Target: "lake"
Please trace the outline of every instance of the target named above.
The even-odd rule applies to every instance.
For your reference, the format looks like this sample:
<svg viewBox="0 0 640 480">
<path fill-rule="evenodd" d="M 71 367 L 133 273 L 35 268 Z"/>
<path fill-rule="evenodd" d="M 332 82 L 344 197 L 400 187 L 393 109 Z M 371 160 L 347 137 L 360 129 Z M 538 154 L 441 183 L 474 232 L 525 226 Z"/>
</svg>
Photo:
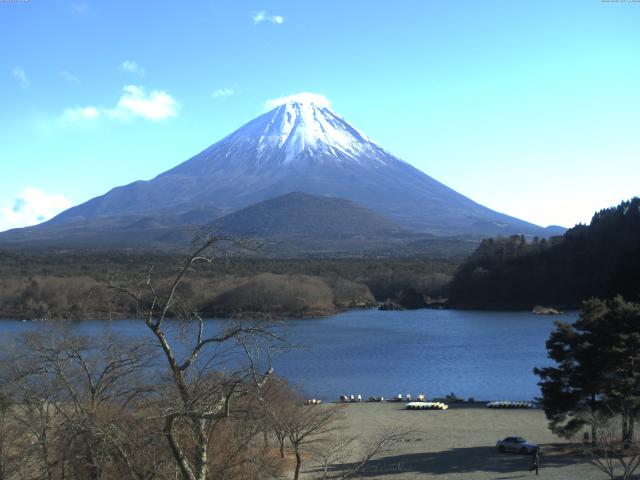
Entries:
<svg viewBox="0 0 640 480">
<path fill-rule="evenodd" d="M 409 311 L 356 310 L 324 318 L 285 321 L 284 331 L 287 340 L 299 347 L 279 354 L 272 360 L 276 373 L 303 389 L 308 397 L 335 400 L 342 394 L 392 397 L 400 393 L 425 394 L 429 397 L 442 396 L 452 392 L 463 398 L 473 397 L 477 400 L 532 400 L 541 394 L 532 368 L 551 364 L 546 355 L 545 343 L 556 319 L 572 323 L 577 317 L 577 311 L 558 317 L 541 316 L 526 312 L 490 312 L 424 309 Z M 135 336 L 150 335 L 140 320 L 117 320 L 109 325 L 113 331 Z M 108 322 L 88 320 L 73 323 L 72 327 L 78 334 L 103 335 Z M 12 320 L 0 320 L 0 337 L 36 328 L 37 323 Z M 223 324 L 218 320 L 209 320 L 209 326 L 216 327 Z"/>
</svg>

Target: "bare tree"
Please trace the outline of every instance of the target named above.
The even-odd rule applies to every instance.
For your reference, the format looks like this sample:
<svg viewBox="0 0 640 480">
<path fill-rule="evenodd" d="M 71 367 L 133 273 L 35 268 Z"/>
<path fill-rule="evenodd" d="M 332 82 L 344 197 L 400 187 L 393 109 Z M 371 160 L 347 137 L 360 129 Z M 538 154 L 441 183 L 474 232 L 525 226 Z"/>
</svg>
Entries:
<svg viewBox="0 0 640 480">
<path fill-rule="evenodd" d="M 22 433 L 31 438 L 31 445 L 23 444 L 21 451 L 24 460 L 28 460 L 31 472 L 40 472 L 41 476 L 49 480 L 54 479 L 54 468 L 58 462 L 55 445 L 58 440 L 57 426 L 60 422 L 56 410 L 56 400 L 52 397 L 52 393 L 46 384 L 38 385 L 28 388 L 19 380 L 15 385 L 20 393 L 20 402 L 15 404 L 13 419 L 20 428 Z"/>
<path fill-rule="evenodd" d="M 269 340 L 276 339 L 267 329 L 259 325 L 229 324 L 227 328 L 211 333 L 206 330 L 204 321 L 194 308 L 179 296 L 180 287 L 186 276 L 200 264 L 210 264 L 216 259 L 206 254 L 227 240 L 219 236 L 208 240 L 184 260 L 177 273 L 166 289 L 162 290 L 154 285 L 151 268 L 144 283 L 139 288 L 111 285 L 107 287 L 126 296 L 135 302 L 138 314 L 143 320 L 159 345 L 169 372 L 170 386 L 163 412 L 164 424 L 163 432 L 184 480 L 205 480 L 209 478 L 210 458 L 210 448 L 217 423 L 231 416 L 234 403 L 238 398 L 250 395 L 261 389 L 271 376 L 273 371 L 268 356 L 266 362 L 257 360 L 256 355 L 257 347 L 260 343 L 257 338 Z M 168 330 L 168 320 L 171 316 L 179 320 L 187 336 L 191 334 L 191 340 L 180 350 L 176 341 L 172 340 Z M 235 355 L 239 351 L 246 354 L 242 364 Z M 264 367 L 262 373 L 258 373 L 258 364 Z"/>
<path fill-rule="evenodd" d="M 272 449 L 261 441 L 263 425 L 262 413 L 257 402 L 251 397 L 236 399 L 233 416 L 219 421 L 215 426 L 215 431 L 212 435 L 210 462 L 210 477 L 220 480 L 235 480 L 239 479 L 248 480 L 260 480 L 279 477 L 282 462 Z"/>
<path fill-rule="evenodd" d="M 583 444 L 584 453 L 591 464 L 606 475 L 612 480 L 618 479 L 627 480 L 633 478 L 640 465 L 640 445 L 636 434 L 631 437 L 627 434 L 623 435 L 619 428 L 620 421 L 629 422 L 628 416 L 620 415 L 613 411 L 605 413 L 598 411 L 586 410 L 581 413 L 581 421 L 590 426 L 593 435 L 593 442 Z M 635 419 L 630 420 L 635 423 Z M 635 431 L 632 427 L 630 431 Z"/>
<path fill-rule="evenodd" d="M 349 468 L 341 475 L 340 479 L 345 479 L 353 477 L 357 475 L 364 470 L 369 463 L 375 458 L 391 449 L 395 443 L 400 442 L 407 441 L 416 435 L 412 432 L 395 428 L 387 431 L 383 431 L 365 443 L 361 450 L 359 458 L 351 468 Z"/>
<path fill-rule="evenodd" d="M 406 441 L 412 438 L 415 434 L 410 431 L 395 428 L 387 431 L 382 431 L 366 442 L 359 449 L 355 446 L 359 441 L 358 436 L 332 436 L 313 446 L 310 450 L 311 457 L 320 468 L 321 473 L 320 480 L 337 479 L 345 480 L 356 476 L 362 472 L 372 460 L 391 449 L 395 443 Z"/>
<path fill-rule="evenodd" d="M 339 427 L 338 422 L 341 418 L 342 410 L 342 406 L 306 405 L 299 404 L 289 412 L 288 424 L 286 428 L 288 439 L 295 453 L 296 463 L 294 473 L 294 480 L 298 480 L 302 463 L 302 455 L 303 449 L 308 448 L 326 439 L 329 434 L 334 433 Z"/>
<path fill-rule="evenodd" d="M 16 401 L 12 409 L 12 420 L 30 440 L 20 447 L 20 455 L 23 460 L 21 475 L 26 478 L 45 478 L 49 480 L 71 476 L 92 479 L 105 478 L 117 464 L 125 464 L 132 456 L 122 457 L 122 452 L 129 450 L 139 451 L 141 446 L 131 447 L 135 422 L 129 421 L 133 410 L 153 392 L 153 382 L 149 382 L 148 370 L 153 360 L 152 350 L 143 344 L 105 336 L 98 339 L 76 336 L 67 331 L 53 328 L 42 332 L 29 333 L 18 338 L 8 354 L 9 361 L 3 365 L 2 379 L 10 385 Z M 118 477 L 138 480 L 142 477 L 130 469 Z M 128 429 L 127 435 L 115 435 L 123 429 Z"/>
<path fill-rule="evenodd" d="M 14 418 L 15 403 L 8 393 L 0 387 L 0 480 L 5 480 L 11 478 L 20 468 L 20 447 L 24 440 L 24 433 L 18 427 Z"/>
<path fill-rule="evenodd" d="M 280 458 L 285 458 L 289 429 L 291 425 L 291 417 L 297 412 L 302 401 L 298 393 L 285 382 L 280 380 L 271 382 L 266 386 L 260 399 L 260 405 L 262 412 L 261 416 L 264 438 L 264 444 L 267 445 L 269 436 L 272 435 L 276 439 Z"/>
<path fill-rule="evenodd" d="M 73 457 L 75 471 L 83 470 L 87 478 L 94 479 L 102 478 L 105 467 L 122 449 L 116 447 L 115 436 L 109 434 L 121 423 L 121 417 L 133 403 L 154 390 L 153 382 L 144 382 L 155 355 L 149 346 L 139 342 L 129 343 L 116 338 L 93 339 L 75 336 L 65 331 L 61 336 L 51 335 L 35 335 L 27 338 L 27 347 L 34 354 L 36 365 L 53 380 L 59 402 L 64 401 L 64 405 L 56 409 L 63 422 L 58 429 L 66 445 L 78 453 Z"/>
<path fill-rule="evenodd" d="M 319 467 L 320 473 L 320 478 L 323 480 L 340 476 L 342 472 L 342 466 L 347 465 L 352 458 L 351 450 L 359 438 L 356 436 L 332 435 L 323 441 L 311 446 L 308 450 L 311 460 Z"/>
</svg>

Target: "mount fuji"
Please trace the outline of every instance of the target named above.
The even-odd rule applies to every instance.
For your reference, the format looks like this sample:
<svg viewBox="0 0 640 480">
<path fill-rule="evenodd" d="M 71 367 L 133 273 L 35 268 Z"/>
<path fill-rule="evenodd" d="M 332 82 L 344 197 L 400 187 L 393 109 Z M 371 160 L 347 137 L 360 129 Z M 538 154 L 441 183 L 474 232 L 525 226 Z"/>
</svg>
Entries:
<svg viewBox="0 0 640 480">
<path fill-rule="evenodd" d="M 65 211 L 49 221 L 34 227 L 10 231 L 0 235 L 0 241 L 48 240 L 60 243 L 82 244 L 81 236 L 96 231 L 98 236 L 114 234 L 114 245 L 132 238 L 130 232 L 139 232 L 139 239 L 153 242 L 168 230 L 188 225 L 211 225 L 215 220 L 260 202 L 296 192 L 318 197 L 342 199 L 372 211 L 371 218 L 383 218 L 407 233 L 443 236 L 488 236 L 515 234 L 546 236 L 559 233 L 489 209 L 460 194 L 391 154 L 333 111 L 324 97 L 308 94 L 302 94 L 288 99 L 188 160 L 148 181 L 139 181 L 112 189 L 107 193 Z M 292 203 L 300 196 L 286 196 Z"/>
</svg>

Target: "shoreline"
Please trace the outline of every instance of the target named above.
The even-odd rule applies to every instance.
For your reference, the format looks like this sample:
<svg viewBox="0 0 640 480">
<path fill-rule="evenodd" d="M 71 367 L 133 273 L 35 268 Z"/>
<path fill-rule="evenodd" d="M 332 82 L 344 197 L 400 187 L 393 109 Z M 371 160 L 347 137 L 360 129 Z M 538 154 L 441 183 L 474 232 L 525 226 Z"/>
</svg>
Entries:
<svg viewBox="0 0 640 480">
<path fill-rule="evenodd" d="M 454 402 L 448 403 L 445 397 L 434 397 L 436 398 L 425 399 L 425 402 L 441 402 L 447 404 L 448 408 L 447 410 L 470 409 L 504 410 L 514 411 L 515 410 L 541 410 L 540 403 L 533 400 L 524 400 L 512 401 L 515 402 L 525 402 L 530 403 L 534 406 L 531 408 L 488 408 L 486 405 L 497 400 L 475 400 L 472 402 L 465 401 L 461 402 Z M 368 405 L 377 404 L 389 404 L 404 407 L 410 401 L 398 401 L 385 399 L 384 401 L 370 401 L 364 400 L 360 402 L 329 401 L 322 401 L 322 404 L 335 405 L 349 405 L 364 404 Z M 417 400 L 411 400 L 411 402 L 415 402 Z M 402 408 L 409 411 L 411 409 Z"/>
<path fill-rule="evenodd" d="M 321 319 L 351 312 L 364 311 L 397 312 L 409 312 L 423 310 L 436 310 L 470 312 L 476 311 L 486 313 L 494 312 L 499 313 L 528 313 L 541 317 L 566 317 L 578 311 L 577 309 L 568 309 L 556 314 L 540 314 L 527 309 L 501 309 L 465 308 L 449 306 L 445 307 L 437 306 L 416 308 L 392 309 L 382 308 L 384 301 L 375 306 L 370 306 L 343 308 L 337 308 L 330 310 L 319 310 L 294 313 L 290 312 L 239 311 L 229 311 L 227 315 L 222 313 L 214 316 L 205 315 L 205 320 L 269 321 L 304 320 Z M 132 316 L 119 315 L 114 317 L 100 316 L 87 316 L 80 318 L 57 317 L 47 318 L 22 318 L 14 312 L 0 312 L 0 321 L 15 321 L 32 323 L 51 322 L 115 321 L 132 320 Z"/>
</svg>

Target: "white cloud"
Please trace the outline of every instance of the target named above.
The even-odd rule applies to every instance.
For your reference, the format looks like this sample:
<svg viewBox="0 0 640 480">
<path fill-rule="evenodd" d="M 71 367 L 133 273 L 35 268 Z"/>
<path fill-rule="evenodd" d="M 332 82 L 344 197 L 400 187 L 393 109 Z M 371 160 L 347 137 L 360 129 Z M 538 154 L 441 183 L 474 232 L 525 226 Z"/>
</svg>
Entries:
<svg viewBox="0 0 640 480">
<path fill-rule="evenodd" d="M 268 22 L 279 25 L 284 23 L 284 17 L 279 15 L 270 15 L 265 11 L 261 11 L 253 13 L 252 19 L 255 25 L 264 22 Z"/>
<path fill-rule="evenodd" d="M 25 72 L 22 68 L 18 67 L 14 67 L 12 71 L 13 77 L 17 80 L 19 84 L 22 88 L 26 88 L 30 83 L 30 82 Z"/>
<path fill-rule="evenodd" d="M 111 108 L 96 106 L 87 106 L 70 108 L 65 110 L 60 118 L 63 123 L 74 123 L 93 120 L 103 117 L 123 121 L 127 121 L 139 117 L 152 121 L 160 121 L 178 115 L 179 105 L 173 97 L 161 90 L 153 90 L 147 95 L 143 87 L 134 85 L 123 86 L 123 93 L 115 107 Z"/>
<path fill-rule="evenodd" d="M 98 108 L 91 106 L 86 107 L 78 107 L 74 108 L 66 109 L 62 117 L 63 120 L 69 122 L 79 122 L 79 121 L 96 119 L 102 114 Z"/>
<path fill-rule="evenodd" d="M 66 70 L 62 70 L 58 73 L 62 78 L 71 83 L 77 84 L 81 83 L 80 82 L 79 78 L 74 75 L 70 72 Z"/>
<path fill-rule="evenodd" d="M 119 67 L 120 70 L 126 72 L 134 74 L 143 77 L 145 74 L 145 69 L 134 61 L 129 60 L 125 60 Z"/>
<path fill-rule="evenodd" d="M 61 195 L 50 195 L 43 191 L 32 187 L 27 187 L 18 193 L 12 203 L 4 206 L 0 207 L 0 231 L 34 225 L 50 219 L 59 213 L 72 206 L 71 201 Z"/>
<path fill-rule="evenodd" d="M 301 92 L 299 93 L 267 100 L 264 105 L 265 110 L 270 110 L 286 103 L 292 102 L 307 103 L 311 103 L 321 107 L 331 107 L 331 103 L 329 99 L 323 95 L 307 92 Z"/>
<path fill-rule="evenodd" d="M 225 97 L 233 96 L 235 94 L 235 90 L 231 88 L 226 88 L 222 89 L 218 89 L 215 91 L 211 93 L 211 98 L 215 99 L 219 99 Z"/>
<path fill-rule="evenodd" d="M 107 112 L 110 117 L 121 119 L 127 119 L 135 117 L 141 117 L 153 121 L 160 121 L 177 115 L 179 106 L 175 100 L 166 92 L 158 90 L 153 90 L 147 96 L 143 87 L 132 85 L 123 87 L 124 93 L 120 98 L 115 108 Z"/>
</svg>

